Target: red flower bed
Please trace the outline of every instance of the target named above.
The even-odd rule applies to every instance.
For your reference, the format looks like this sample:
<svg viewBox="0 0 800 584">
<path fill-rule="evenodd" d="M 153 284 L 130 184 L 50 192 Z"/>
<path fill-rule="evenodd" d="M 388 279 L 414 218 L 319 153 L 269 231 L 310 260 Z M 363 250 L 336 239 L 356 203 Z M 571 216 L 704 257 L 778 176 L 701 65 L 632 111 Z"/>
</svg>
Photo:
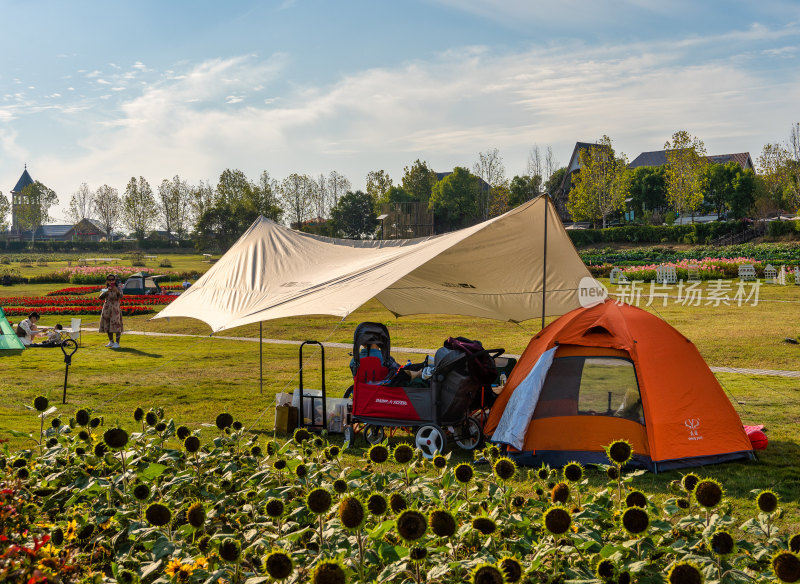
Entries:
<svg viewBox="0 0 800 584">
<path fill-rule="evenodd" d="M 96 285 L 98 286 L 92 286 L 70 287 L 48 292 L 45 296 L 60 296 L 83 295 L 98 292 L 102 289 L 102 286 Z"/>
<path fill-rule="evenodd" d="M 20 306 L 2 307 L 7 316 L 27 316 L 30 312 L 35 311 L 42 315 L 100 315 L 102 310 L 102 305 L 97 306 Z M 121 310 L 123 315 L 128 316 L 147 314 L 155 312 L 153 308 L 147 306 L 135 305 L 122 305 Z"/>
<path fill-rule="evenodd" d="M 60 297 L 38 297 L 34 296 L 28 297 L 20 296 L 22 297 L 10 297 L 0 298 L 0 305 L 5 306 L 17 306 L 56 307 L 69 306 L 73 307 L 82 306 L 90 307 L 97 306 L 101 307 L 104 301 L 97 297 L 86 298 Z M 164 295 L 134 295 L 130 296 L 123 296 L 121 303 L 123 306 L 130 305 L 163 305 L 168 304 L 175 300 L 178 296 Z"/>
</svg>

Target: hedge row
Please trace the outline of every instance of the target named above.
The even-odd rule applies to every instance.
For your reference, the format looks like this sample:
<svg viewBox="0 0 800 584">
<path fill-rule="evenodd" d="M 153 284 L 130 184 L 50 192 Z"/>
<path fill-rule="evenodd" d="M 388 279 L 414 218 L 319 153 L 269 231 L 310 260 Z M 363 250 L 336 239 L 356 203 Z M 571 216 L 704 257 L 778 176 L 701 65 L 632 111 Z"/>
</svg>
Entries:
<svg viewBox="0 0 800 584">
<path fill-rule="evenodd" d="M 190 240 L 169 243 L 161 240 L 123 241 L 108 242 L 78 241 L 14 241 L 0 240 L 0 252 L 17 253 L 34 251 L 41 252 L 83 252 L 87 251 L 98 252 L 111 250 L 118 251 L 135 251 L 140 250 L 169 252 L 178 249 L 194 249 L 194 242 Z"/>
<path fill-rule="evenodd" d="M 582 246 L 600 243 L 649 243 L 672 242 L 691 244 L 698 244 L 709 243 L 714 239 L 720 236 L 743 231 L 746 227 L 744 223 L 737 221 L 717 222 L 670 226 L 658 226 L 636 225 L 613 227 L 602 229 L 568 230 L 568 234 L 576 246 Z"/>
</svg>

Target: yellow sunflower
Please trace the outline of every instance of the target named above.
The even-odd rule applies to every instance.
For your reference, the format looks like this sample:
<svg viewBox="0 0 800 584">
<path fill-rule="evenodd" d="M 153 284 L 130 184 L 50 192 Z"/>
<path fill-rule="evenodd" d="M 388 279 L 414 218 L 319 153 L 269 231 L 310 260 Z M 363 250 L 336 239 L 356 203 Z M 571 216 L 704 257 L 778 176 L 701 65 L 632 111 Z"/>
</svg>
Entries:
<svg viewBox="0 0 800 584">
<path fill-rule="evenodd" d="M 64 536 L 67 541 L 71 541 L 77 538 L 77 524 L 76 520 L 71 520 L 67 525 Z"/>
</svg>

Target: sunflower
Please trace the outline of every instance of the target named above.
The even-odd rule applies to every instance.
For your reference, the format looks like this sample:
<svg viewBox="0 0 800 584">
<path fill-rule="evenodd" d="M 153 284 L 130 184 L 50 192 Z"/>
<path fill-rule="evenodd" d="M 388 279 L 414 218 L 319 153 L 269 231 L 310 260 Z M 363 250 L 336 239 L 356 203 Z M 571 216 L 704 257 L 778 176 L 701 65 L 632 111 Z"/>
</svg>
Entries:
<svg viewBox="0 0 800 584">
<path fill-rule="evenodd" d="M 200 441 L 198 437 L 193 435 L 189 435 L 184 439 L 183 444 L 186 451 L 190 453 L 194 453 L 198 451 L 200 447 Z"/>
<path fill-rule="evenodd" d="M 709 547 L 713 553 L 721 557 L 728 556 L 734 552 L 736 545 L 734 538 L 728 531 L 722 529 L 718 529 L 709 537 Z"/>
<path fill-rule="evenodd" d="M 307 429 L 303 428 L 297 428 L 293 435 L 293 439 L 295 443 L 300 444 L 307 440 L 311 439 L 311 434 Z"/>
<path fill-rule="evenodd" d="M 631 535 L 636 536 L 646 531 L 649 525 L 649 517 L 646 511 L 639 507 L 633 506 L 627 508 L 622 515 L 622 524 L 625 530 Z"/>
<path fill-rule="evenodd" d="M 233 563 L 239 560 L 241 553 L 241 544 L 238 540 L 231 538 L 226 538 L 219 544 L 218 552 L 221 558 L 229 563 Z"/>
<path fill-rule="evenodd" d="M 180 559 L 176 558 L 169 561 L 167 566 L 165 570 L 165 573 L 172 578 L 176 576 L 183 565 Z"/>
<path fill-rule="evenodd" d="M 571 526 L 572 520 L 571 516 L 568 510 L 563 507 L 557 505 L 549 508 L 543 515 L 543 523 L 546 530 L 553 535 L 561 535 L 567 532 Z"/>
<path fill-rule="evenodd" d="M 510 459 L 506 457 L 500 457 L 493 463 L 493 471 L 496 477 L 501 481 L 509 481 L 514 477 L 517 471 L 516 464 Z"/>
<path fill-rule="evenodd" d="M 616 464 L 622 466 L 630 461 L 633 453 L 633 447 L 627 440 L 621 439 L 613 442 L 606 447 L 606 454 L 611 461 Z"/>
<path fill-rule="evenodd" d="M 563 471 L 563 476 L 566 481 L 571 482 L 579 482 L 582 480 L 584 472 L 582 465 L 577 462 L 573 461 L 564 466 Z"/>
<path fill-rule="evenodd" d="M 543 466 L 536 470 L 536 475 L 539 480 L 546 480 L 548 479 L 550 475 L 550 471 L 549 467 L 547 467 L 543 465 Z"/>
<path fill-rule="evenodd" d="M 484 535 L 490 535 L 497 530 L 497 525 L 494 520 L 488 517 L 484 516 L 474 517 L 471 523 L 473 528 L 479 532 Z"/>
<path fill-rule="evenodd" d="M 64 537 L 67 541 L 71 541 L 77 538 L 77 520 L 72 520 L 67 523 L 66 529 L 64 533 Z"/>
<path fill-rule="evenodd" d="M 290 577 L 294 569 L 294 565 L 291 556 L 282 550 L 276 549 L 265 556 L 263 562 L 266 573 L 275 580 L 280 581 L 284 581 Z"/>
<path fill-rule="evenodd" d="M 371 493 L 367 499 L 367 509 L 372 515 L 381 516 L 387 512 L 388 508 L 388 503 L 386 497 L 379 493 Z"/>
<path fill-rule="evenodd" d="M 177 438 L 182 441 L 186 439 L 190 434 L 191 433 L 190 429 L 186 426 L 182 425 L 177 428 L 176 433 Z"/>
<path fill-rule="evenodd" d="M 216 427 L 220 430 L 224 430 L 227 428 L 231 427 L 234 421 L 233 416 L 229 413 L 224 412 L 217 415 L 215 422 Z"/>
<path fill-rule="evenodd" d="M 405 509 L 398 517 L 396 523 L 398 533 L 403 539 L 409 542 L 415 541 L 422 537 L 427 530 L 428 525 L 425 516 L 417 510 L 409 509 Z"/>
<path fill-rule="evenodd" d="M 311 584 L 345 584 L 347 580 L 347 576 L 343 565 L 337 560 L 323 560 L 316 565 L 311 574 Z"/>
<path fill-rule="evenodd" d="M 397 493 L 392 493 L 389 498 L 389 505 L 391 509 L 394 513 L 399 513 L 407 508 L 407 503 L 405 498 L 401 494 Z"/>
<path fill-rule="evenodd" d="M 78 409 L 75 414 L 75 419 L 78 425 L 86 427 L 90 422 L 90 416 L 89 412 L 85 409 Z"/>
<path fill-rule="evenodd" d="M 794 553 L 787 551 L 778 551 L 772 558 L 771 563 L 774 574 L 781 582 L 796 582 L 800 581 L 800 557 Z"/>
<path fill-rule="evenodd" d="M 342 524 L 346 529 L 353 530 L 357 530 L 364 524 L 366 517 L 366 512 L 363 504 L 360 499 L 352 495 L 344 498 L 340 501 L 338 509 L 338 516 Z"/>
<path fill-rule="evenodd" d="M 691 562 L 681 561 L 673 564 L 667 575 L 667 581 L 671 584 L 702 584 L 704 580 L 703 574 L 697 566 Z"/>
<path fill-rule="evenodd" d="M 110 428 L 104 432 L 103 437 L 104 442 L 109 449 L 114 450 L 118 450 L 122 449 L 127 445 L 129 438 L 128 434 L 124 429 L 118 428 Z"/>
<path fill-rule="evenodd" d="M 313 514 L 320 515 L 326 513 L 330 508 L 332 504 L 332 496 L 330 492 L 323 488 L 319 487 L 310 491 L 306 498 L 306 506 Z"/>
<path fill-rule="evenodd" d="M 458 482 L 462 484 L 468 484 L 472 479 L 474 475 L 474 470 L 472 466 L 468 463 L 460 463 L 455 467 L 454 472 L 455 477 Z"/>
<path fill-rule="evenodd" d="M 406 464 L 410 462 L 413 458 L 414 452 L 413 448 L 407 443 L 398 443 L 395 447 L 392 453 L 393 458 L 397 464 Z"/>
<path fill-rule="evenodd" d="M 49 405 L 49 401 L 47 397 L 43 396 L 37 396 L 33 401 L 33 406 L 36 411 L 40 412 L 44 412 L 48 409 Z"/>
<path fill-rule="evenodd" d="M 763 490 L 758 494 L 756 502 L 760 510 L 765 513 L 772 513 L 777 509 L 779 502 L 779 498 L 777 494 L 770 490 Z"/>
<path fill-rule="evenodd" d="M 570 486 L 563 482 L 558 482 L 553 488 L 551 492 L 551 501 L 554 503 L 566 503 L 570 496 Z"/>
<path fill-rule="evenodd" d="M 194 561 L 193 565 L 195 569 L 208 569 L 209 563 L 205 556 L 198 556 Z"/>
<path fill-rule="evenodd" d="M 448 510 L 439 508 L 430 511 L 428 515 L 428 524 L 432 532 L 439 537 L 452 537 L 455 533 L 457 529 L 457 524 L 453 515 Z"/>
<path fill-rule="evenodd" d="M 152 427 L 157 425 L 158 421 L 158 416 L 154 411 L 150 410 L 145 415 L 145 422 L 148 426 Z M 79 413 L 76 413 L 76 420 L 80 422 L 77 417 Z"/>
<path fill-rule="evenodd" d="M 691 493 L 695 488 L 695 487 L 700 480 L 696 474 L 692 473 L 688 473 L 682 477 L 681 482 L 683 487 L 686 492 Z"/>
<path fill-rule="evenodd" d="M 432 462 L 433 466 L 439 470 L 444 469 L 447 465 L 447 458 L 441 454 L 437 454 L 433 457 Z"/>
<path fill-rule="evenodd" d="M 133 413 L 133 417 L 135 421 L 139 422 L 143 419 L 145 414 L 144 410 L 140 407 L 137 407 Z"/>
<path fill-rule="evenodd" d="M 475 567 L 471 574 L 471 578 L 470 582 L 473 584 L 505 584 L 507 581 L 503 572 L 497 567 L 491 564 L 483 563 Z"/>
<path fill-rule="evenodd" d="M 800 534 L 794 534 L 789 538 L 788 545 L 789 550 L 793 552 L 800 552 Z"/>
<path fill-rule="evenodd" d="M 265 508 L 267 515 L 273 518 L 277 518 L 282 516 L 284 512 L 285 507 L 284 502 L 280 499 L 276 498 L 272 498 L 267 501 Z"/>
<path fill-rule="evenodd" d="M 205 525 L 206 517 L 206 510 L 201 502 L 195 502 L 190 506 L 186 512 L 186 518 L 189 525 L 195 529 L 200 529 Z"/>
<path fill-rule="evenodd" d="M 343 494 L 347 491 L 348 487 L 347 482 L 342 479 L 336 479 L 333 483 L 333 490 L 338 494 Z"/>
<path fill-rule="evenodd" d="M 496 565 L 504 574 L 507 582 L 512 584 L 517 582 L 522 578 L 523 570 L 521 563 L 516 558 L 509 556 L 505 556 L 498 561 Z"/>
<path fill-rule="evenodd" d="M 634 490 L 629 492 L 625 498 L 625 503 L 626 507 L 637 507 L 646 508 L 647 504 L 647 499 L 646 495 L 642 492 L 638 490 Z"/>
<path fill-rule="evenodd" d="M 722 500 L 724 492 L 720 483 L 713 479 L 703 479 L 698 482 L 694 489 L 694 495 L 695 499 L 699 504 L 707 509 L 715 508 Z"/>
<path fill-rule="evenodd" d="M 601 558 L 595 569 L 595 574 L 597 578 L 605 582 L 611 581 L 614 577 L 616 569 L 613 561 L 608 558 Z"/>
<path fill-rule="evenodd" d="M 153 503 L 145 510 L 145 517 L 150 524 L 154 526 L 159 527 L 166 525 L 170 522 L 172 515 L 170 509 L 166 506 L 160 503 Z"/>
</svg>

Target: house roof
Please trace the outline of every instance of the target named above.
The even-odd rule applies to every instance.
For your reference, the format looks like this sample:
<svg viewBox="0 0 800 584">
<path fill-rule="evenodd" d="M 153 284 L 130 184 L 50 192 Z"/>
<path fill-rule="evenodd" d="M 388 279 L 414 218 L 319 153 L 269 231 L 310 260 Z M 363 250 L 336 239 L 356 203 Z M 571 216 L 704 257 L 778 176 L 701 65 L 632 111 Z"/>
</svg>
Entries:
<svg viewBox="0 0 800 584">
<path fill-rule="evenodd" d="M 41 225 L 36 231 L 36 237 L 64 237 L 73 227 L 73 225 Z"/>
<path fill-rule="evenodd" d="M 34 183 L 34 181 L 28 172 L 26 167 L 21 176 L 12 190 L 13 193 L 19 193 L 27 186 Z"/>
<path fill-rule="evenodd" d="M 628 166 L 628 168 L 647 167 L 654 167 L 666 165 L 667 161 L 666 150 L 658 150 L 660 151 L 643 152 L 636 157 Z M 714 155 L 704 156 L 709 163 L 720 164 L 725 164 L 729 162 L 735 162 L 745 169 L 754 167 L 749 152 Z"/>
</svg>

